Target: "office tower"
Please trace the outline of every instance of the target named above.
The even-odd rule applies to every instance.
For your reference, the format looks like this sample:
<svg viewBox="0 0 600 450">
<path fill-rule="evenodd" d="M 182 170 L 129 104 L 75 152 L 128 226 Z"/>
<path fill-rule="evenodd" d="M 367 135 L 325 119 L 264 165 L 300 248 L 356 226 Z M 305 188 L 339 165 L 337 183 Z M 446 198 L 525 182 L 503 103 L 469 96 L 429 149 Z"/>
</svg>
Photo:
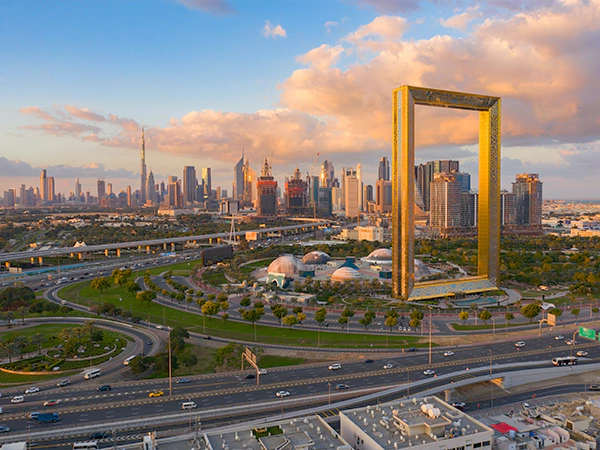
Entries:
<svg viewBox="0 0 600 450">
<path fill-rule="evenodd" d="M 249 163 L 249 158 L 247 158 L 243 168 L 243 184 L 242 205 L 243 207 L 256 206 L 254 203 L 257 197 L 256 182 L 256 174 L 254 170 L 250 168 Z"/>
<path fill-rule="evenodd" d="M 285 207 L 289 215 L 301 215 L 305 214 L 308 207 L 308 185 L 302 177 L 300 170 L 297 167 L 294 173 L 290 178 L 285 178 Z"/>
<path fill-rule="evenodd" d="M 105 185 L 105 181 L 99 179 L 97 182 L 97 201 L 99 205 L 101 203 L 101 199 L 105 197 L 106 195 Z"/>
<path fill-rule="evenodd" d="M 204 189 L 206 193 L 206 200 L 211 201 L 213 200 L 212 193 L 212 173 L 211 168 L 202 168 L 202 182 L 204 186 Z"/>
<path fill-rule="evenodd" d="M 375 194 L 376 211 L 380 213 L 387 213 L 391 212 L 392 206 L 392 182 L 381 179 L 376 181 Z"/>
<path fill-rule="evenodd" d="M 196 170 L 194 166 L 184 166 L 183 173 L 183 192 L 184 202 L 185 206 L 189 206 L 193 205 L 197 201 L 202 201 L 197 196 L 196 188 L 197 182 Z"/>
<path fill-rule="evenodd" d="M 146 194 L 147 184 L 147 169 L 145 159 L 145 142 L 144 129 L 142 126 L 142 131 L 141 154 L 141 164 L 140 187 L 140 204 L 143 205 L 146 203 L 146 199 L 147 193 Z"/>
<path fill-rule="evenodd" d="M 508 226 L 517 224 L 517 209 L 516 196 L 514 193 L 510 193 L 506 190 L 502 190 L 500 194 L 500 212 L 501 226 Z"/>
<path fill-rule="evenodd" d="M 149 171 L 146 184 L 146 203 L 147 205 L 151 205 L 155 203 L 156 202 L 155 193 L 156 193 L 154 176 L 152 170 Z"/>
<path fill-rule="evenodd" d="M 363 181 L 362 168 L 362 164 L 358 163 L 356 167 L 356 174 L 358 182 L 358 210 L 359 212 L 364 210 L 363 203 Z"/>
<path fill-rule="evenodd" d="M 228 190 L 226 189 L 221 189 L 221 198 L 227 198 L 228 196 Z"/>
<path fill-rule="evenodd" d="M 46 185 L 47 193 L 47 201 L 54 202 L 55 200 L 55 180 L 53 176 L 51 176 L 47 178 L 47 187 Z"/>
<path fill-rule="evenodd" d="M 541 226 L 542 220 L 542 205 L 543 201 L 542 194 L 542 184 L 539 180 L 538 174 L 532 173 L 524 173 L 516 175 L 516 180 L 513 184 L 513 192 L 516 196 L 517 220 L 517 225 L 537 226 Z"/>
<path fill-rule="evenodd" d="M 461 206 L 461 190 L 454 174 L 442 172 L 434 174 L 433 180 L 430 185 L 430 223 L 431 227 L 439 229 L 444 229 L 452 227 L 459 227 L 461 224 L 460 218 Z"/>
<path fill-rule="evenodd" d="M 79 178 L 76 179 L 75 188 L 75 201 L 77 202 L 81 202 L 81 185 L 79 179 Z"/>
<path fill-rule="evenodd" d="M 323 216 L 328 217 L 332 215 L 332 188 L 328 187 L 318 187 L 318 203 L 317 208 L 320 215 Z"/>
<path fill-rule="evenodd" d="M 132 207 L 132 200 L 133 202 L 132 195 L 132 190 L 130 185 L 128 185 L 126 189 L 126 204 L 128 207 Z"/>
<path fill-rule="evenodd" d="M 244 152 L 242 152 L 242 155 L 239 161 L 235 164 L 234 169 L 233 194 L 233 199 L 242 201 L 243 198 L 244 190 Z"/>
<path fill-rule="evenodd" d="M 161 181 L 160 186 L 160 191 L 159 189 L 160 194 L 160 198 L 161 202 L 164 201 L 165 198 L 167 194 L 167 189 L 164 181 Z"/>
<path fill-rule="evenodd" d="M 306 180 L 309 184 L 309 202 L 311 206 L 315 209 L 318 202 L 319 196 L 318 191 L 320 187 L 320 176 L 311 176 Z"/>
<path fill-rule="evenodd" d="M 344 209 L 344 202 L 342 198 L 342 189 L 339 187 L 332 187 L 331 189 L 332 203 L 332 211 L 340 211 Z"/>
<path fill-rule="evenodd" d="M 469 173 L 463 172 L 456 172 L 455 174 L 457 182 L 459 183 L 462 192 L 469 192 L 471 189 L 471 177 Z"/>
<path fill-rule="evenodd" d="M 363 189 L 363 199 L 364 205 L 366 205 L 371 202 L 374 202 L 373 187 L 372 185 L 365 185 Z"/>
<path fill-rule="evenodd" d="M 257 214 L 260 216 L 273 216 L 277 214 L 277 183 L 272 175 L 271 168 L 266 157 L 260 175 L 257 180 L 257 202 L 256 200 Z"/>
<path fill-rule="evenodd" d="M 423 202 L 424 210 L 429 212 L 430 208 L 430 184 L 433 180 L 434 173 L 454 173 L 459 171 L 459 161 L 449 160 L 436 160 L 434 161 L 429 161 L 425 164 L 421 164 L 415 167 L 415 182 Z M 469 177 L 469 189 L 470 187 L 470 175 Z"/>
<path fill-rule="evenodd" d="M 47 199 L 47 177 L 46 170 L 42 168 L 40 178 L 40 193 L 39 197 L 41 202 L 46 201 Z"/>
<path fill-rule="evenodd" d="M 222 196 L 221 187 L 219 186 L 217 186 L 215 193 L 215 197 L 216 201 L 220 201 L 223 197 Z"/>
<path fill-rule="evenodd" d="M 467 192 L 461 191 L 461 211 L 460 216 L 461 226 L 468 228 L 476 227 L 478 218 L 478 193 L 474 192 Z"/>
<path fill-rule="evenodd" d="M 112 183 L 107 183 L 107 188 L 106 193 L 109 197 L 113 192 L 113 187 Z"/>
<path fill-rule="evenodd" d="M 173 181 L 168 184 L 168 206 L 175 208 L 180 208 L 181 188 L 181 184 L 177 181 Z"/>
<path fill-rule="evenodd" d="M 23 184 L 21 184 L 19 192 L 19 204 L 22 206 L 26 206 L 26 186 Z"/>
<path fill-rule="evenodd" d="M 391 180 L 390 179 L 390 170 L 389 161 L 387 157 L 381 157 L 380 160 L 378 170 L 378 178 L 376 179 L 381 179 L 387 181 Z"/>
<path fill-rule="evenodd" d="M 4 208 L 5 207 L 13 208 L 15 205 L 15 190 L 13 189 L 9 189 L 8 191 L 4 191 L 3 204 Z"/>
<path fill-rule="evenodd" d="M 354 218 L 359 216 L 360 208 L 359 209 L 360 199 L 360 194 L 362 190 L 360 187 L 359 179 L 355 171 L 354 175 L 346 173 L 345 181 L 344 196 L 344 200 L 346 217 L 350 218 Z"/>
<path fill-rule="evenodd" d="M 459 161 L 449 160 L 436 160 L 431 162 L 427 162 L 433 164 L 433 173 L 453 173 L 459 171 Z"/>
<path fill-rule="evenodd" d="M 349 167 L 345 167 L 341 169 L 341 203 L 340 207 L 345 210 L 345 201 L 346 193 L 345 195 L 346 185 L 346 181 L 345 181 L 348 176 L 357 176 L 357 172 L 356 169 Z M 332 180 L 330 187 L 334 187 L 335 182 Z"/>
<path fill-rule="evenodd" d="M 333 164 L 326 159 L 321 166 L 320 184 L 318 185 L 321 187 L 326 187 L 330 188 L 333 187 L 333 183 L 335 176 L 335 172 Z"/>
</svg>

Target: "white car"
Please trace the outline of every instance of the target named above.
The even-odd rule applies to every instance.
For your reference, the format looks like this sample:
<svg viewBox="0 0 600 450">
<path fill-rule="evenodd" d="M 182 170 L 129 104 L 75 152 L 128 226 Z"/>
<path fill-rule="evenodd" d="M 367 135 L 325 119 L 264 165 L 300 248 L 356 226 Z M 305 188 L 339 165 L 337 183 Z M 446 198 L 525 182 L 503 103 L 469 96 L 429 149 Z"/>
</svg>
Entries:
<svg viewBox="0 0 600 450">
<path fill-rule="evenodd" d="M 259 372 L 260 375 L 264 375 L 267 374 L 267 370 L 265 369 L 260 369 Z"/>
<path fill-rule="evenodd" d="M 516 348 L 521 348 L 525 346 L 525 342 L 521 341 L 519 341 L 514 344 Z"/>
<path fill-rule="evenodd" d="M 588 356 L 588 352 L 586 351 L 579 351 L 575 354 L 579 357 L 586 357 Z"/>
<path fill-rule="evenodd" d="M 162 330 L 164 327 L 161 325 L 156 325 L 156 328 L 160 330 Z"/>
<path fill-rule="evenodd" d="M 284 397 L 290 396 L 290 393 L 287 391 L 278 391 L 276 394 L 276 396 L 281 398 Z"/>
<path fill-rule="evenodd" d="M 423 373 L 426 377 L 427 376 L 435 375 L 435 371 L 430 369 L 428 369 L 423 372 Z"/>
<path fill-rule="evenodd" d="M 328 370 L 337 370 L 341 369 L 341 364 L 333 364 L 328 366 Z"/>
<path fill-rule="evenodd" d="M 25 390 L 25 394 L 31 394 L 39 392 L 41 390 L 37 387 L 32 387 Z"/>
<path fill-rule="evenodd" d="M 577 344 L 577 341 L 575 340 L 568 340 L 564 342 L 568 345 L 573 345 Z"/>
<path fill-rule="evenodd" d="M 444 352 L 444 356 L 446 357 L 455 355 L 454 354 L 454 352 L 452 351 L 448 351 Z"/>
<path fill-rule="evenodd" d="M 555 340 L 564 340 L 564 336 L 562 335 L 557 335 L 556 337 L 555 335 Z"/>
<path fill-rule="evenodd" d="M 386 364 L 382 367 L 385 369 L 390 369 L 394 367 L 394 365 L 390 363 Z"/>
<path fill-rule="evenodd" d="M 11 403 L 20 403 L 24 402 L 24 397 L 22 396 L 16 396 L 11 399 Z"/>
</svg>

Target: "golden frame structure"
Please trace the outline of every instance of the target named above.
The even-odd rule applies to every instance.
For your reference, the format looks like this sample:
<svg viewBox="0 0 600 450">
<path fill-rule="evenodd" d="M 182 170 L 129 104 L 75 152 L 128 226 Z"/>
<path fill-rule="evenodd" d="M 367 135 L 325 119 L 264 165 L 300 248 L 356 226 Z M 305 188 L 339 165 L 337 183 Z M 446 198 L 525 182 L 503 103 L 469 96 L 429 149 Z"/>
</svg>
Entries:
<svg viewBox="0 0 600 450">
<path fill-rule="evenodd" d="M 393 256 L 392 269 L 392 292 L 394 296 L 403 299 L 423 299 L 451 295 L 457 292 L 470 293 L 496 289 L 499 282 L 500 250 L 500 126 L 501 98 L 495 97 L 416 87 L 405 85 L 393 90 L 392 221 L 393 228 L 392 241 Z M 478 275 L 455 280 L 415 283 L 414 276 L 414 195 L 415 181 L 414 164 L 415 160 L 414 137 L 415 120 L 414 105 L 419 105 L 479 111 L 479 189 L 478 212 Z"/>
</svg>

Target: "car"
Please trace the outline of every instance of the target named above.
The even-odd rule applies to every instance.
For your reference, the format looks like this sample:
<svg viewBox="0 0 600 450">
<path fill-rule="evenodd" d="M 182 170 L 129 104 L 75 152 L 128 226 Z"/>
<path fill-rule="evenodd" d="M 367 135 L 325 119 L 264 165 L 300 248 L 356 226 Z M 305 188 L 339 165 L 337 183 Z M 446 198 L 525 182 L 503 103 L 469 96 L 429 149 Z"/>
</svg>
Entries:
<svg viewBox="0 0 600 450">
<path fill-rule="evenodd" d="M 11 399 L 11 403 L 15 404 L 19 403 L 23 403 L 24 401 L 24 397 L 22 396 L 16 396 Z"/>
<path fill-rule="evenodd" d="M 418 351 L 417 348 L 412 347 L 408 349 L 408 352 L 416 352 Z"/>
<path fill-rule="evenodd" d="M 337 370 L 341 369 L 342 365 L 341 367 L 341 364 L 333 364 L 328 366 L 328 370 Z"/>
<path fill-rule="evenodd" d="M 31 394 L 39 392 L 41 390 L 37 387 L 32 387 L 25 390 L 25 394 Z"/>
<path fill-rule="evenodd" d="M 553 339 L 558 340 L 564 340 L 564 336 L 562 335 L 558 335 Z"/>
<path fill-rule="evenodd" d="M 111 391 L 111 386 L 109 385 L 104 385 L 98 388 L 97 389 L 98 392 L 109 391 Z"/>
<path fill-rule="evenodd" d="M 160 390 L 153 390 L 155 391 L 151 391 L 148 395 L 150 397 L 157 397 L 164 396 L 164 391 Z"/>
<path fill-rule="evenodd" d="M 276 394 L 276 396 L 281 398 L 284 397 L 290 396 L 290 393 L 287 391 L 285 391 L 281 390 L 283 391 L 278 391 Z"/>
<path fill-rule="evenodd" d="M 386 369 L 390 369 L 394 367 L 395 366 L 391 363 L 388 363 L 384 365 L 383 368 Z"/>
<path fill-rule="evenodd" d="M 526 345 L 525 342 L 521 341 L 519 341 L 514 344 L 516 348 L 521 348 L 525 346 Z"/>
<path fill-rule="evenodd" d="M 183 384 L 190 383 L 190 380 L 187 378 L 181 378 L 176 381 L 176 384 Z"/>
<path fill-rule="evenodd" d="M 370 359 L 367 359 L 363 362 L 366 364 L 374 363 L 374 360 Z"/>
<path fill-rule="evenodd" d="M 423 373 L 426 377 L 427 376 L 435 375 L 435 371 L 430 369 L 426 369 L 428 370 L 424 370 Z"/>
<path fill-rule="evenodd" d="M 577 341 L 575 340 L 568 340 L 564 342 L 568 345 L 576 345 L 577 343 Z"/>
<path fill-rule="evenodd" d="M 590 385 L 589 389 L 592 391 L 600 391 L 600 385 Z"/>
<path fill-rule="evenodd" d="M 97 432 L 93 433 L 90 435 L 90 439 L 96 440 L 100 439 L 104 439 L 108 438 L 112 436 L 112 434 L 108 432 L 104 432 L 100 431 L 102 432 Z"/>
<path fill-rule="evenodd" d="M 61 402 L 61 400 L 47 400 L 49 401 L 45 401 L 43 405 L 44 407 L 51 406 L 56 406 L 60 404 Z"/>
<path fill-rule="evenodd" d="M 147 340 L 147 345 L 152 345 L 153 344 L 152 340 Z"/>
<path fill-rule="evenodd" d="M 586 351 L 579 351 L 575 354 L 579 357 L 586 357 L 588 356 L 588 352 Z"/>
<path fill-rule="evenodd" d="M 263 375 L 267 374 L 267 370 L 265 369 L 260 369 L 258 373 L 261 375 Z"/>
<path fill-rule="evenodd" d="M 446 357 L 455 355 L 454 354 L 454 352 L 452 351 L 448 351 L 444 352 L 444 356 Z"/>
<path fill-rule="evenodd" d="M 64 387 L 70 385 L 70 380 L 66 379 L 61 381 L 55 386 L 60 387 Z"/>
<path fill-rule="evenodd" d="M 346 384 L 337 384 L 335 388 L 338 390 L 345 390 L 349 389 L 349 386 Z"/>
<path fill-rule="evenodd" d="M 4 413 L 3 412 L 3 410 L 1 406 L 0 408 L 0 414 Z"/>
<path fill-rule="evenodd" d="M 455 402 L 451 403 L 452 406 L 460 410 L 464 410 L 466 406 L 466 403 L 459 401 L 460 402 Z"/>
<path fill-rule="evenodd" d="M 30 420 L 37 420 L 38 417 L 40 413 L 38 412 L 31 412 L 28 417 L 29 417 Z"/>
<path fill-rule="evenodd" d="M 10 427 L 4 425 L 0 425 L 0 433 L 5 433 L 10 432 Z"/>
<path fill-rule="evenodd" d="M 247 373 L 249 374 L 246 374 L 244 378 L 247 379 L 252 379 L 256 378 L 256 375 L 252 373 Z"/>
<path fill-rule="evenodd" d="M 156 325 L 156 328 L 160 330 L 162 330 L 164 327 L 161 325 Z"/>
</svg>

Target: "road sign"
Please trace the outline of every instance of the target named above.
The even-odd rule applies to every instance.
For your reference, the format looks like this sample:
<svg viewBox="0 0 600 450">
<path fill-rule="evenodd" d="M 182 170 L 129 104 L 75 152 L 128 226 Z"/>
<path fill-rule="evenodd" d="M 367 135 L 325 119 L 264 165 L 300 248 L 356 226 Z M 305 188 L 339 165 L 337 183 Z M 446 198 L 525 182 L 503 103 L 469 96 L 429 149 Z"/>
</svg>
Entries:
<svg viewBox="0 0 600 450">
<path fill-rule="evenodd" d="M 583 327 L 579 327 L 579 336 L 585 338 L 589 339 L 596 340 L 596 331 L 594 330 Z"/>
</svg>

